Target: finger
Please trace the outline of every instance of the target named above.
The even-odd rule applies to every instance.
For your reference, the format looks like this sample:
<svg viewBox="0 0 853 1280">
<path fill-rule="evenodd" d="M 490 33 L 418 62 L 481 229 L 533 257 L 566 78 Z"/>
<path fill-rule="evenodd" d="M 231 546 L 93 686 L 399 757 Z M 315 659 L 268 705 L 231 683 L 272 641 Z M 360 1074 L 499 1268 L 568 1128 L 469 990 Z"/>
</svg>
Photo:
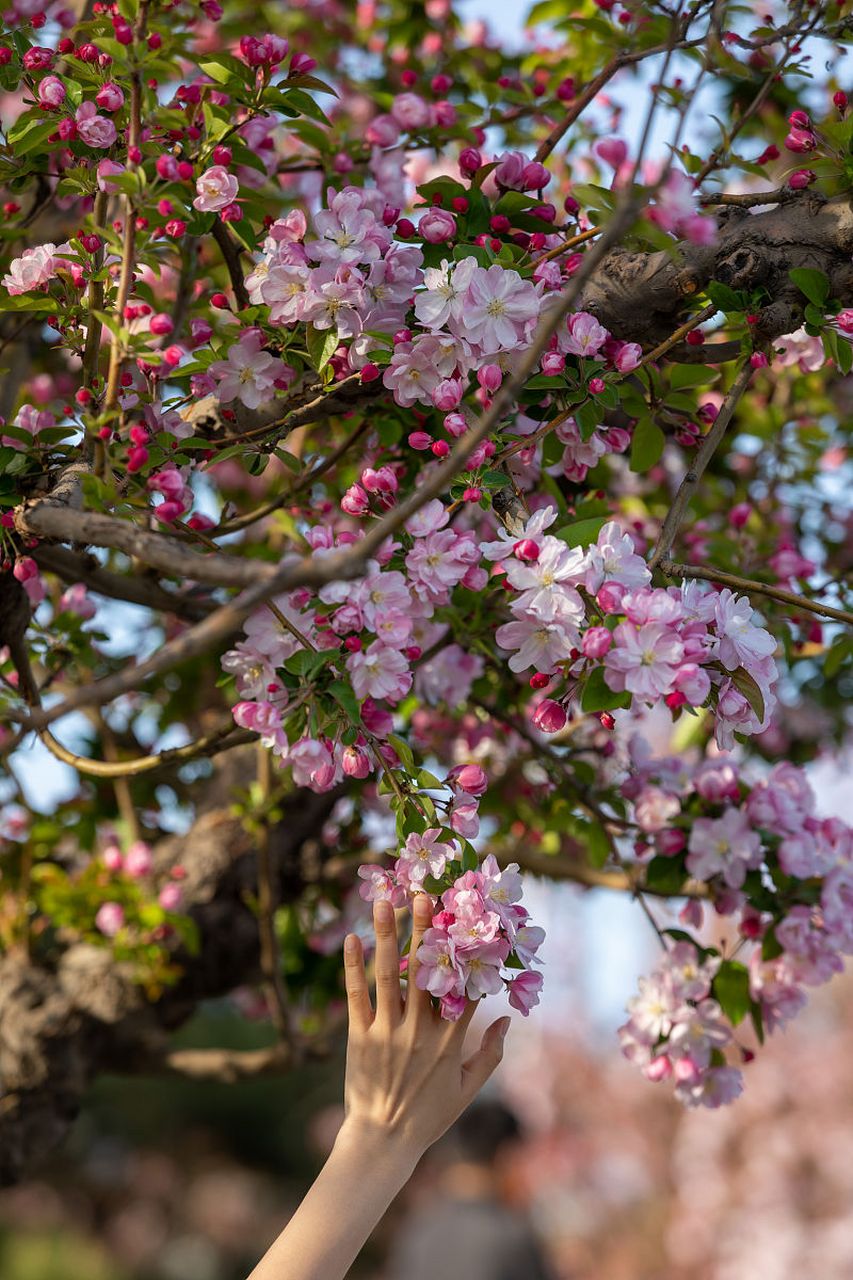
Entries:
<svg viewBox="0 0 853 1280">
<path fill-rule="evenodd" d="M 512 1019 L 506 1016 L 493 1023 L 484 1033 L 480 1047 L 463 1065 L 463 1095 L 467 1102 L 471 1101 L 487 1081 L 502 1060 L 505 1037 Z"/>
<path fill-rule="evenodd" d="M 373 1016 L 364 964 L 363 948 L 357 935 L 349 933 L 344 942 L 344 969 L 350 1029 L 362 1031 L 369 1027 Z"/>
<path fill-rule="evenodd" d="M 402 1000 L 399 969 L 399 956 L 394 909 L 389 901 L 375 901 L 374 906 L 374 926 L 376 937 L 375 972 L 376 980 L 376 1015 L 387 1025 L 395 1025 L 400 1019 L 402 1011 Z"/>
<path fill-rule="evenodd" d="M 407 1015 L 411 1017 L 420 1016 L 429 1009 L 430 1003 L 429 993 L 416 987 L 416 979 L 418 968 L 417 953 L 426 931 L 431 925 L 433 910 L 432 899 L 425 893 L 417 893 L 413 903 L 413 929 L 409 957 L 406 1003 Z"/>
</svg>

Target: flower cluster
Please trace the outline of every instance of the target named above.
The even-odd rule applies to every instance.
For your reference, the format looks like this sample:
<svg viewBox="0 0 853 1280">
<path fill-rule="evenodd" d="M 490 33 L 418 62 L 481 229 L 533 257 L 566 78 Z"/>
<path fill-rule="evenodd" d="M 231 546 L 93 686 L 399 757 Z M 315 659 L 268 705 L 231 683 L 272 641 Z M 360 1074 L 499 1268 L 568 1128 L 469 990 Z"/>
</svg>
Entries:
<svg viewBox="0 0 853 1280">
<path fill-rule="evenodd" d="M 630 1004 L 631 1019 L 622 1032 L 625 1052 L 655 1080 L 674 1076 L 682 1100 L 716 1105 L 738 1092 L 733 1075 L 716 1076 L 720 1056 L 712 1054 L 732 1041 L 731 1027 L 720 1021 L 720 1007 L 733 1023 L 750 1012 L 761 1036 L 787 1023 L 807 1002 L 803 987 L 822 984 L 843 969 L 843 955 L 853 954 L 853 828 L 839 819 L 817 817 L 815 796 L 802 769 L 782 762 L 751 786 L 732 757 L 708 758 L 691 770 L 681 758 L 652 758 L 639 738 L 631 743 L 631 775 L 621 786 L 641 834 L 635 849 L 641 860 L 654 855 L 646 871 L 651 883 L 666 882 L 674 894 L 690 880 L 702 883 L 718 914 L 734 917 L 742 940 L 752 947 L 746 965 L 704 948 L 700 984 L 685 992 L 676 972 L 685 953 L 676 946 L 657 973 L 641 985 L 641 996 Z M 703 1036 L 698 1023 L 711 1022 L 699 1057 L 690 1054 L 699 1076 L 682 1079 L 684 1036 Z M 693 901 L 682 911 L 682 922 L 700 927 L 703 910 Z M 684 1012 L 684 994 L 697 1005 Z M 686 1019 L 693 1031 L 675 1031 Z M 708 998 L 713 990 L 719 1003 L 710 1008 Z M 711 1083 L 705 1091 L 711 1062 Z"/>
<path fill-rule="evenodd" d="M 365 882 L 360 891 L 365 900 L 389 900 L 399 908 L 418 892 L 430 892 L 436 909 L 417 953 L 416 984 L 438 1000 L 442 1017 L 456 1021 L 468 1001 L 507 989 L 510 1004 L 525 1015 L 538 1003 L 543 976 L 534 969 L 537 952 L 545 937 L 542 928 L 529 924 L 529 913 L 520 903 L 523 887 L 517 863 L 501 869 L 493 855 L 488 855 L 478 869 L 465 869 L 465 863 L 477 860 L 469 845 L 461 852 L 456 843 L 442 843 L 440 827 L 409 835 L 392 869 L 363 864 L 358 873 Z"/>
<path fill-rule="evenodd" d="M 503 532 L 498 541 L 482 545 L 484 557 L 503 566 L 507 581 L 516 592 L 509 604 L 515 620 L 498 627 L 495 637 L 503 649 L 515 651 L 508 664 L 518 673 L 532 667 L 536 676 L 559 677 L 563 690 L 555 681 L 539 680 L 536 687 L 553 686 L 536 713 L 538 726 L 551 733 L 563 727 L 567 718 L 566 704 L 585 687 L 598 666 L 608 690 L 625 696 L 622 705 L 653 705 L 662 699 L 674 712 L 683 706 L 714 705 L 718 742 L 730 748 L 735 734 L 752 734 L 765 727 L 775 701 L 772 689 L 777 673 L 772 635 L 754 623 L 750 601 L 727 590 L 717 593 L 692 582 L 669 588 L 651 588 L 651 573 L 628 535 L 613 521 L 603 525 L 596 543 L 585 551 L 545 532 L 558 515 L 553 507 L 535 513 L 516 538 Z M 582 707 L 592 708 L 582 695 Z"/>
</svg>

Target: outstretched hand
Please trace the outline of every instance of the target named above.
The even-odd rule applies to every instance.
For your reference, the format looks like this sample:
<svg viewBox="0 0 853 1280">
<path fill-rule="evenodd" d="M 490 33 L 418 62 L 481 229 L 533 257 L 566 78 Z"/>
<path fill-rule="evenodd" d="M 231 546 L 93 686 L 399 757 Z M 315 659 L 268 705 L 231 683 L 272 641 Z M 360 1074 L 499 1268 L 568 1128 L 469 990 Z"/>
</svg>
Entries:
<svg viewBox="0 0 853 1280">
<path fill-rule="evenodd" d="M 349 1015 L 349 1031 L 345 1090 L 346 1118 L 327 1162 L 294 1216 L 253 1272 L 249 1280 L 343 1280 L 365 1240 L 412 1172 L 420 1156 L 455 1120 L 500 1063 L 509 1017 L 500 1018 L 487 1029 L 478 1050 L 464 1060 L 463 1041 L 477 1002 L 469 1002 L 458 1021 L 449 1023 L 433 1008 L 430 996 L 416 986 L 417 950 L 432 917 L 432 904 L 425 894 L 415 898 L 409 979 L 404 1000 L 394 910 L 388 901 L 374 904 L 376 996 L 372 1005 L 360 940 L 352 934 L 345 941 L 345 970 Z"/>
<path fill-rule="evenodd" d="M 418 894 L 413 903 L 413 932 L 405 997 L 402 990 L 395 913 L 389 901 L 374 903 L 375 955 L 375 1009 L 371 1002 L 360 939 L 354 934 L 346 938 L 344 951 L 349 1027 L 345 1090 L 346 1129 L 353 1133 L 383 1136 L 389 1143 L 399 1144 L 417 1159 L 446 1130 L 473 1099 L 500 1062 L 510 1017 L 499 1018 L 485 1031 L 479 1048 L 466 1059 L 462 1057 L 465 1035 L 478 1003 L 471 1000 L 456 1023 L 441 1018 L 429 994 L 416 986 L 418 948 L 432 917 L 432 905 L 428 895 Z"/>
</svg>

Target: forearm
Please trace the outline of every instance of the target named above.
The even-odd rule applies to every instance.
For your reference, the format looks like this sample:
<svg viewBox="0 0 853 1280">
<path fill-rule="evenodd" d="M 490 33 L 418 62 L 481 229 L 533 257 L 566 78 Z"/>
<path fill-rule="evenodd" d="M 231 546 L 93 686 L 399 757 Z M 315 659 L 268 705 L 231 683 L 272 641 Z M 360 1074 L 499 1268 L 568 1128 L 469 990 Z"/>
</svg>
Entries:
<svg viewBox="0 0 853 1280">
<path fill-rule="evenodd" d="M 385 1136 L 365 1131 L 345 1122 L 327 1162 L 291 1220 L 252 1273 L 248 1280 L 343 1280 L 361 1248 L 399 1191 L 410 1177 L 417 1162 L 417 1154 Z"/>
</svg>

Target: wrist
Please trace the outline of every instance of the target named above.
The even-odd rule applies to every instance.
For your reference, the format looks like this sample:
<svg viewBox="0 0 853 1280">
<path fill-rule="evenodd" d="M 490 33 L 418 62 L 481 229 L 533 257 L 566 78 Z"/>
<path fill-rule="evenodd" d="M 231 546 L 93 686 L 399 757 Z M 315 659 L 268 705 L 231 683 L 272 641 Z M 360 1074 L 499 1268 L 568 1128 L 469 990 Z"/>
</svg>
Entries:
<svg viewBox="0 0 853 1280">
<path fill-rule="evenodd" d="M 378 1167 L 401 1178 L 401 1185 L 410 1177 L 425 1148 L 398 1131 L 368 1119 L 350 1115 L 345 1118 L 334 1143 L 335 1151 L 363 1162 L 374 1174 Z"/>
</svg>

